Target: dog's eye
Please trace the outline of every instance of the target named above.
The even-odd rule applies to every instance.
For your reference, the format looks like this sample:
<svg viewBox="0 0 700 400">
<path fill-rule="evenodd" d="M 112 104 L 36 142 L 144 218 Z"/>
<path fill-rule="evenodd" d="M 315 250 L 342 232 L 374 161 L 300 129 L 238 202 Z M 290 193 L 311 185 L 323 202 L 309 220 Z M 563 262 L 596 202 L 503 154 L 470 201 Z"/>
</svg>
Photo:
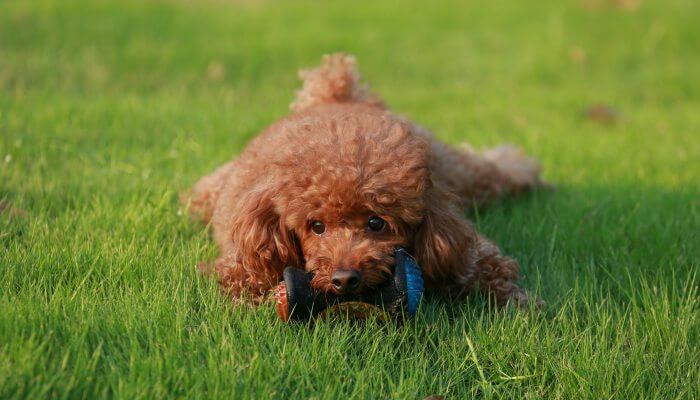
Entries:
<svg viewBox="0 0 700 400">
<path fill-rule="evenodd" d="M 367 225 L 369 229 L 375 232 L 379 232 L 383 230 L 386 224 L 384 220 L 381 218 L 377 216 L 373 216 L 369 218 Z"/>
<path fill-rule="evenodd" d="M 326 229 L 325 225 L 323 222 L 319 221 L 315 220 L 317 221 L 312 221 L 311 225 L 311 229 L 315 234 L 320 235 L 324 233 Z"/>
</svg>

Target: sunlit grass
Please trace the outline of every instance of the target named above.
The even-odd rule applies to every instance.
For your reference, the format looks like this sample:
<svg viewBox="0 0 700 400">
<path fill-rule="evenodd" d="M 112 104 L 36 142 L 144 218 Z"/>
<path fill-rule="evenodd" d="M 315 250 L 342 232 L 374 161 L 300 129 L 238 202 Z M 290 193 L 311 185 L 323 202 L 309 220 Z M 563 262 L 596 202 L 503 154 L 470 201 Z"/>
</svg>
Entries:
<svg viewBox="0 0 700 400">
<path fill-rule="evenodd" d="M 451 398 L 695 398 L 700 391 L 700 333 L 697 272 L 700 262 L 700 80 L 700 32 L 696 20 L 700 9 L 695 1 L 649 2 L 456 2 L 438 7 L 415 3 L 345 2 L 340 3 L 244 1 L 40 1 L 0 1 L 0 258 L 0 398 L 91 398 L 98 396 L 129 398 L 420 398 L 436 394 Z M 478 147 L 507 141 L 523 147 L 543 161 L 546 176 L 559 190 L 498 204 L 473 216 L 479 229 L 522 263 L 523 284 L 550 304 L 545 313 L 493 311 L 480 297 L 461 304 L 429 299 L 418 319 L 401 328 L 378 323 L 321 322 L 313 328 L 280 324 L 272 307 L 232 311 L 214 283 L 196 275 L 196 263 L 216 257 L 216 250 L 206 231 L 182 211 L 178 198 L 197 178 L 234 156 L 254 134 L 285 113 L 297 84 L 296 69 L 316 64 L 321 54 L 341 50 L 356 53 L 363 74 L 394 109 L 429 127 L 450 144 L 468 141 Z M 588 120 L 584 110 L 600 103 L 615 110 L 618 120 L 611 124 Z"/>
</svg>

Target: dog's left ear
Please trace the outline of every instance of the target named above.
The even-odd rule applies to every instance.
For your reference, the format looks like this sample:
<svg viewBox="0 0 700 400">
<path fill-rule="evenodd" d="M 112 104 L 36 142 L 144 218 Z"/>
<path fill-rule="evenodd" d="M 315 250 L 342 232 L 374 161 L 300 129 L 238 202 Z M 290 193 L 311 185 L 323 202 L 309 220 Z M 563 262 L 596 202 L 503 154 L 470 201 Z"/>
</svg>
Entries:
<svg viewBox="0 0 700 400">
<path fill-rule="evenodd" d="M 450 194 L 431 188 L 426 196 L 426 209 L 424 213 L 424 218 L 413 237 L 413 248 L 414 254 L 426 278 L 438 281 L 447 277 L 441 275 L 446 271 L 459 270 L 467 262 L 469 249 L 473 247 L 476 234 L 472 226 L 458 209 L 453 205 L 457 202 L 450 200 Z"/>
<path fill-rule="evenodd" d="M 235 258 L 248 271 L 269 271 L 268 276 L 281 275 L 286 266 L 300 266 L 300 257 L 299 244 L 295 234 L 286 228 L 282 219 L 275 210 L 272 198 L 274 190 L 267 188 L 249 192 L 238 202 L 232 223 L 231 239 L 234 247 Z"/>
</svg>

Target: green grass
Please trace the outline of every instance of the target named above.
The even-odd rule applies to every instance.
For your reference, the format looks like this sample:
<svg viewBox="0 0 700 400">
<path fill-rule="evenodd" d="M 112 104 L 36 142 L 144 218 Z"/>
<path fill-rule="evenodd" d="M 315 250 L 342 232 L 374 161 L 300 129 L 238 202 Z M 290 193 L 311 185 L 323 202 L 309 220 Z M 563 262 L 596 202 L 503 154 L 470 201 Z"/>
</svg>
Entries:
<svg viewBox="0 0 700 400">
<path fill-rule="evenodd" d="M 422 398 L 430 394 L 454 398 L 698 398 L 700 391 L 700 313 L 699 309 L 700 223 L 700 9 L 696 0 L 646 1 L 633 10 L 568 1 L 454 3 L 432 8 L 422 2 L 345 2 L 341 3 L 249 1 L 4 1 L 0 2 L 0 201 L 13 207 L 0 214 L 0 398 L 331 398 Z M 284 114 L 298 84 L 296 68 L 317 64 L 321 54 L 341 50 L 356 53 L 363 74 L 394 109 L 429 127 L 450 144 L 468 141 L 477 146 L 513 142 L 542 160 L 546 176 L 559 190 L 500 203 L 475 217 L 478 227 L 522 263 L 523 285 L 549 301 L 545 313 L 502 313 L 489 310 L 482 298 L 459 304 L 430 299 L 417 320 L 401 328 L 376 323 L 321 322 L 313 329 L 279 323 L 272 307 L 232 311 L 214 283 L 195 274 L 196 262 L 214 258 L 217 251 L 206 231 L 183 213 L 177 197 L 205 173 L 234 156 L 253 135 Z M 617 109 L 621 119 L 611 126 L 585 119 L 583 109 L 601 102 Z M 225 73 L 207 73 L 210 65 L 221 65 Z"/>
</svg>

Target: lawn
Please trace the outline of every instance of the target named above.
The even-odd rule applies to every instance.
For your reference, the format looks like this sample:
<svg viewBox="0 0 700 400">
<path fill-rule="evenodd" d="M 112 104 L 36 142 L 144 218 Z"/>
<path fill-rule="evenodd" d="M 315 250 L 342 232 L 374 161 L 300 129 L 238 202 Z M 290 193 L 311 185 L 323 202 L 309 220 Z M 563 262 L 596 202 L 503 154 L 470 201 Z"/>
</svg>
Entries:
<svg viewBox="0 0 700 400">
<path fill-rule="evenodd" d="M 424 1 L 384 2 L 120 0 L 36 1 L 0 0 L 0 239 L 0 399 L 15 398 L 417 398 L 433 395 L 458 398 L 696 398 L 700 396 L 700 43 L 700 3 L 693 0 L 650 1 L 610 0 L 453 2 L 429 7 Z M 476 226 L 522 263 L 523 285 L 549 302 L 545 312 L 497 312 L 478 297 L 460 304 L 430 298 L 416 320 L 400 328 L 376 322 L 323 321 L 312 327 L 279 323 L 272 306 L 233 310 L 212 281 L 197 275 L 195 265 L 216 256 L 216 248 L 203 226 L 189 218 L 177 199 L 201 176 L 236 155 L 250 138 L 285 112 L 298 84 L 296 69 L 317 64 L 322 54 L 340 50 L 356 53 L 363 75 L 395 110 L 434 130 L 439 137 L 453 144 L 467 141 L 478 147 L 510 141 L 542 160 L 546 178 L 559 189 L 501 203 L 472 214 Z M 611 115 L 592 119 L 585 110 L 603 104 Z"/>
</svg>

